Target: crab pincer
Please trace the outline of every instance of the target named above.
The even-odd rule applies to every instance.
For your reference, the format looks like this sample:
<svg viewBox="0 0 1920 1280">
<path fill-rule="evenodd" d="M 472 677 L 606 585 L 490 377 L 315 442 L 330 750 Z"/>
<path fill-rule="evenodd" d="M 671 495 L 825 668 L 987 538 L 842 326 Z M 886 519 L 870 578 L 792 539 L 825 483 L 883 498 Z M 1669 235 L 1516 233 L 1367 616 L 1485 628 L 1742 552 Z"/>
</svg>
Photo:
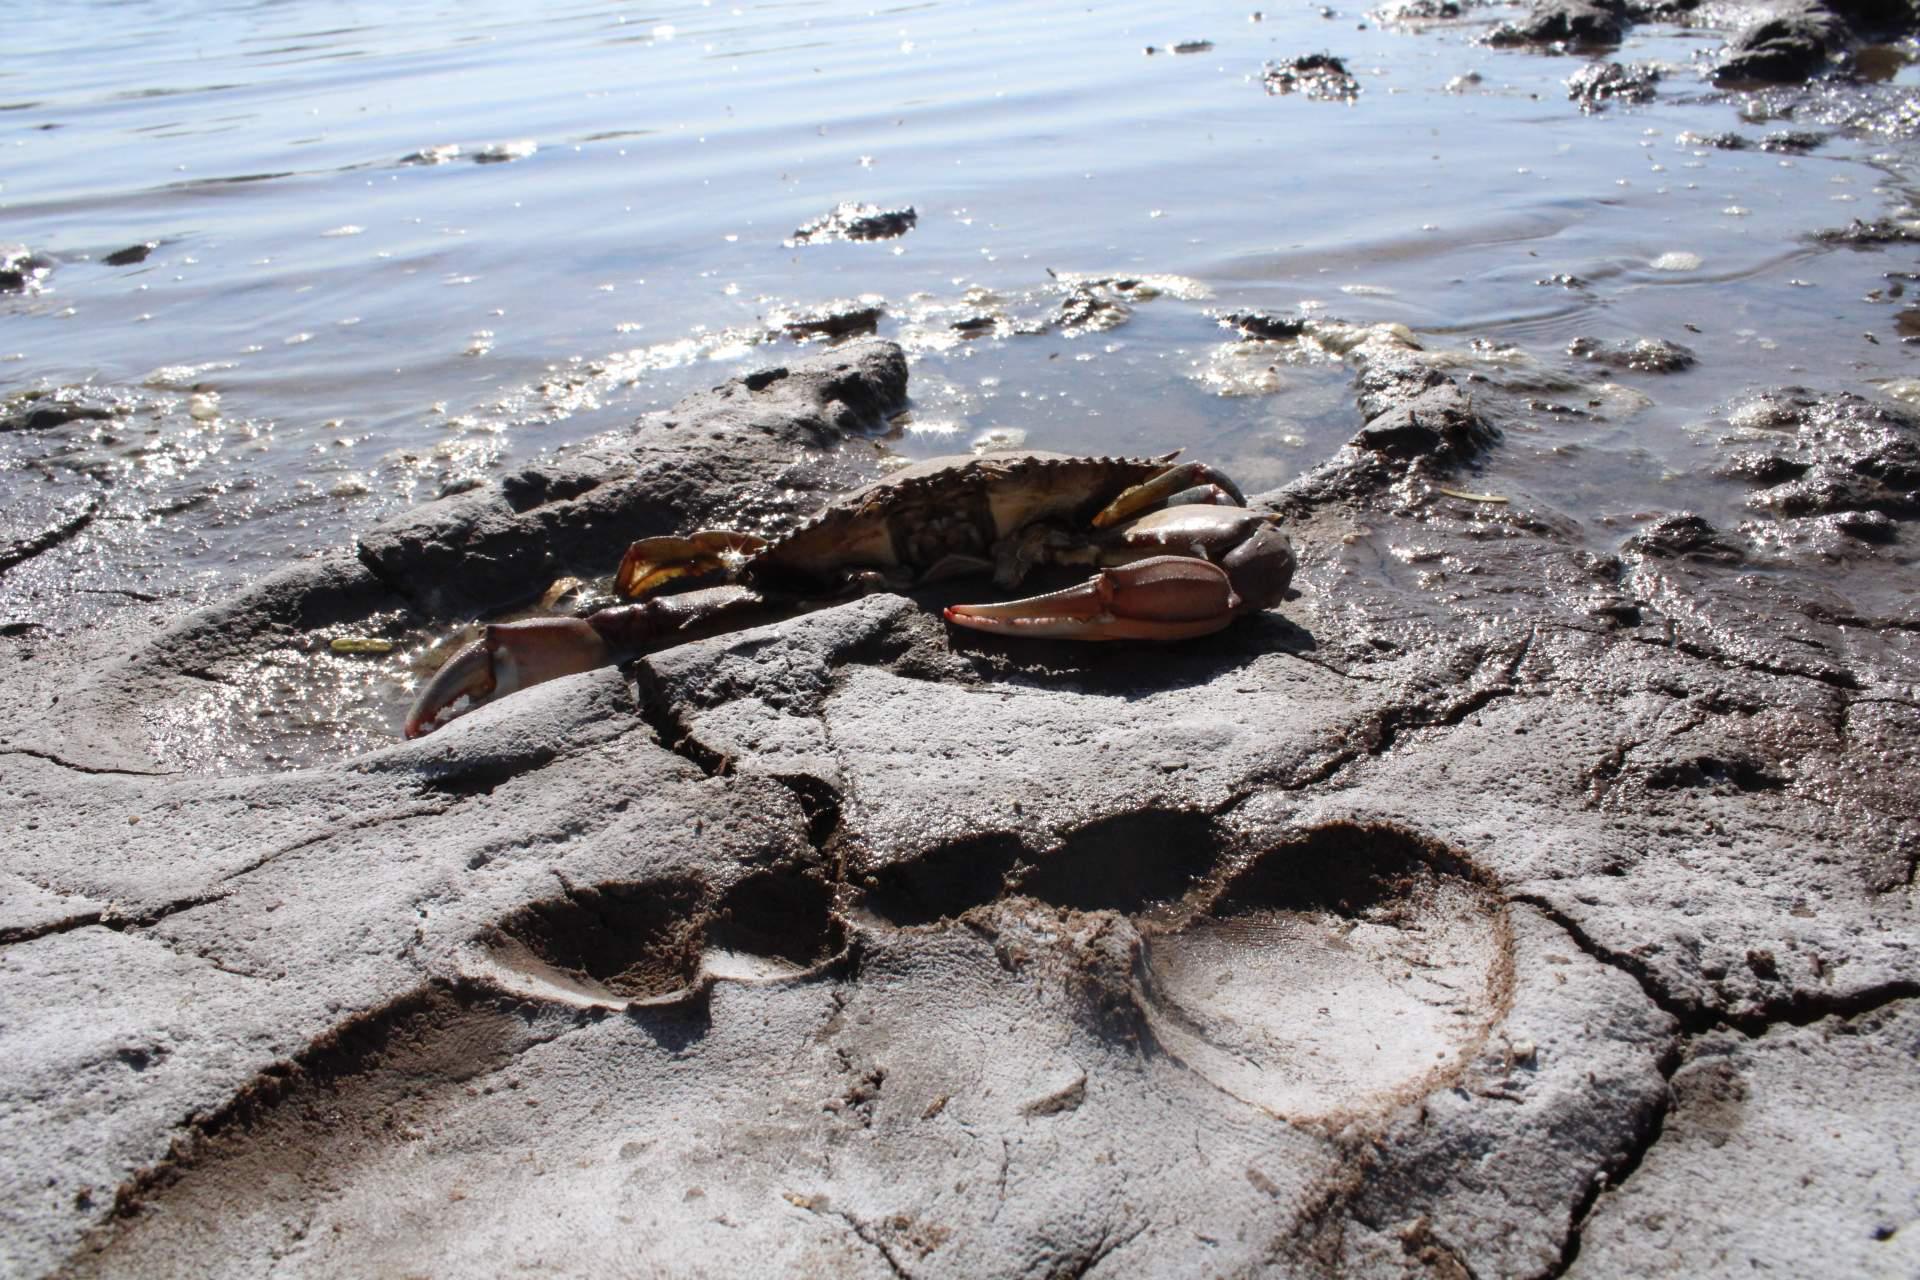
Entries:
<svg viewBox="0 0 1920 1280">
<path fill-rule="evenodd" d="M 463 699 L 476 705 L 561 676 L 582 673 L 608 663 L 611 649 L 598 630 L 587 619 L 555 617 L 485 625 L 480 636 L 462 648 L 437 671 L 420 690 L 405 719 L 402 733 L 410 740 L 430 731 L 441 715 Z"/>
<path fill-rule="evenodd" d="M 1244 608 L 1225 571 L 1208 561 L 1190 556 L 1158 556 L 1103 570 L 1078 586 L 1006 603 L 957 605 L 944 609 L 944 618 L 955 625 L 998 634 L 1024 637 L 1090 640 L 1178 640 L 1209 634 L 1227 627 Z"/>
</svg>

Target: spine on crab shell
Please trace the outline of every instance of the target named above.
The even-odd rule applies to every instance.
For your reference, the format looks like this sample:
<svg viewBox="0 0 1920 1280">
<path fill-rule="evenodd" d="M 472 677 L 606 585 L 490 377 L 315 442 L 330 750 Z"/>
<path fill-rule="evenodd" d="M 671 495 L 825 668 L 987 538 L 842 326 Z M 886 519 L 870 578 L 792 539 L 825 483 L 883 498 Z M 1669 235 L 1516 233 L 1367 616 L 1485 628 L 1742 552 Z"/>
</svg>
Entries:
<svg viewBox="0 0 1920 1280">
<path fill-rule="evenodd" d="M 793 607 L 772 602 L 752 589 L 737 584 L 648 599 L 605 609 L 588 616 L 587 620 L 619 659 L 641 655 L 673 645 L 778 620 L 793 613 Z"/>
</svg>

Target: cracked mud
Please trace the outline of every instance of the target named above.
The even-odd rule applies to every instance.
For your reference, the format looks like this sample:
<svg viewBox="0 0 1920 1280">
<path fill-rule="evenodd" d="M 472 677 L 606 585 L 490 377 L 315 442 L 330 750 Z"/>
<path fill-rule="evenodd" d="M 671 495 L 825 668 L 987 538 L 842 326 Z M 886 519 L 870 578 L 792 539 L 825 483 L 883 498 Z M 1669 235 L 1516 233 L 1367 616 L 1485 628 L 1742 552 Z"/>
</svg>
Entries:
<svg viewBox="0 0 1920 1280">
<path fill-rule="evenodd" d="M 751 515 L 775 527 L 869 476 L 861 439 L 907 403 L 902 352 L 867 340 L 734 381 L 555 464 L 432 505 L 178 623 L 131 658 L 66 670 L 57 703 L 5 731 L 0 996 L 10 1073 L 0 1135 L 49 1159 L 6 1164 L 0 1195 L 6 1269 L 81 1275 L 663 1270 L 890 1276 L 1009 1274 L 1581 1275 L 1743 1273 L 1754 1260 L 1797 1271 L 1911 1272 L 1916 1238 L 1914 1139 L 1920 661 L 1911 604 L 1913 419 L 1893 407 L 1783 388 L 1711 425 L 1756 500 L 1738 529 L 1669 511 L 1599 555 L 1563 515 L 1472 500 L 1458 474 L 1505 440 L 1499 394 L 1471 397 L 1401 330 L 1349 334 L 1358 408 L 1353 441 L 1314 473 L 1254 501 L 1283 514 L 1303 556 L 1293 600 L 1193 644 L 1036 650 L 943 627 L 944 588 L 869 597 L 554 682 L 476 710 L 426 738 L 345 757 L 299 723 L 223 722 L 229 769 L 188 770 L 177 737 L 220 694 L 307 639 L 382 628 L 413 645 L 538 599 L 555 577 L 604 575 L 627 538 Z M 1262 327 L 1251 343 L 1298 341 L 1307 322 Z M 278 774 L 250 767 L 278 749 L 309 762 Z M 1869 537 L 1832 521 L 1870 513 L 1887 523 Z"/>
</svg>

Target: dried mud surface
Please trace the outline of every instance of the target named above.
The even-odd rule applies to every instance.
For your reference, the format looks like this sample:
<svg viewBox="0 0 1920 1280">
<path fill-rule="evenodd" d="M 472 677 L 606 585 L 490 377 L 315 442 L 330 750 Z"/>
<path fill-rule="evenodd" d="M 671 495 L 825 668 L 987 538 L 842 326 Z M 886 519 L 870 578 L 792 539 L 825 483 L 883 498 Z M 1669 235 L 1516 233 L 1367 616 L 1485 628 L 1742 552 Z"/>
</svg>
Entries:
<svg viewBox="0 0 1920 1280">
<path fill-rule="evenodd" d="M 1595 555 L 1555 513 L 1463 499 L 1448 477 L 1501 442 L 1500 422 L 1393 331 L 1355 346 L 1356 435 L 1317 472 L 1255 501 L 1283 514 L 1303 560 L 1289 604 L 1188 645 L 1023 648 L 945 629 L 936 592 L 879 595 L 546 685 L 462 717 L 425 739 L 287 772 L 187 770 L 171 727 L 296 638 L 347 625 L 426 635 L 535 598 L 558 575 L 607 573 L 625 540 L 757 511 L 774 520 L 872 472 L 869 434 L 907 403 L 901 351 L 870 339 L 731 382 L 581 453 L 420 510 L 108 658 L 7 638 L 0 858 L 0 1269 L 12 1274 L 545 1274 L 1554 1276 L 1747 1274 L 1751 1266 L 1911 1275 L 1920 1233 L 1920 965 L 1913 876 L 1920 851 L 1920 628 L 1910 595 L 1920 425 L 1902 411 L 1812 389 L 1769 390 L 1725 462 L 1754 476 L 1753 521 L 1726 531 L 1679 511 L 1612 555 Z M 229 758 L 245 762 L 256 723 L 233 720 Z"/>
</svg>

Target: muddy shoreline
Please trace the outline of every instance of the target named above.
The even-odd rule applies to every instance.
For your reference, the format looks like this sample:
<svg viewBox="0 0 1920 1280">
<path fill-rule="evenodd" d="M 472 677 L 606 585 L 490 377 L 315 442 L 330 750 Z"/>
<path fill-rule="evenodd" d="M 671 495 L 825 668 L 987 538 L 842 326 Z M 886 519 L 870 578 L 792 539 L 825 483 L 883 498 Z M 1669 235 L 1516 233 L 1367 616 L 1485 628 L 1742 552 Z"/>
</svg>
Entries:
<svg viewBox="0 0 1920 1280">
<path fill-rule="evenodd" d="M 662 410 L 482 481 L 477 473 L 202 607 L 157 561 L 248 510 L 184 468 L 158 488 L 114 487 L 150 454 L 201 449 L 220 395 L 199 383 L 14 397 L 0 435 L 47 443 L 0 560 L 12 577 L 0 657 L 0 1271 L 20 1275 L 501 1274 L 1564 1276 L 1920 1274 L 1920 606 L 1920 393 L 1836 366 L 1749 384 L 1646 454 L 1627 505 L 1579 476 L 1588 441 L 1730 349 L 1733 318 L 1639 333 L 1601 322 L 1546 357 L 1474 332 L 1208 300 L 1181 277 L 1047 271 L 1030 289 L 771 310 L 752 342 L 807 341 Z M 1058 348 L 1180 305 L 1208 322 L 1196 380 L 1218 395 L 1296 401 L 1335 386 L 1342 444 L 1252 499 L 1281 517 L 1301 559 L 1287 603 L 1189 644 L 1031 647 L 952 630 L 938 611 L 975 586 L 883 593 L 552 683 L 371 751 L 342 721 L 397 726 L 412 682 L 476 620 L 530 611 L 559 579 L 604 580 L 629 539 L 723 523 L 779 532 L 888 467 L 887 441 L 929 404 L 931 339 Z M 1876 69 L 1913 51 L 1910 5 L 1780 3 L 1727 10 L 1546 0 L 1490 33 L 1495 45 L 1597 54 L 1555 109 L 1611 121 L 1674 84 L 1675 67 L 1606 59 L 1638 23 L 1701 31 L 1708 95 L 1750 94 L 1742 126 L 1686 145 L 1797 160 L 1846 128 L 1911 142 L 1913 115 Z M 813 258 L 939 235 L 934 205 L 820 202 L 777 232 Z M 1391 91 L 1367 66 L 1301 48 L 1243 88 L 1333 113 Z M 1874 257 L 1875 305 L 1906 307 L 1912 209 L 1866 210 L 1818 245 Z M 32 291 L 93 269 L 22 246 L 0 253 L 0 290 Z M 1619 286 L 1526 263 L 1540 294 L 1621 297 Z M 1423 0 L 1368 19 L 1422 27 L 1489 16 Z M 154 576 L 107 580 L 83 548 L 97 544 Z"/>
<path fill-rule="evenodd" d="M 1284 513 L 1303 558 L 1291 603 L 1190 645 L 1040 652 L 948 632 L 925 602 L 887 594 L 552 684 L 472 713 L 424 740 L 277 776 L 193 777 L 141 756 L 128 722 L 187 704 L 294 631 L 400 615 L 439 625 L 516 602 L 654 522 L 690 524 L 755 492 L 837 487 L 910 388 L 899 349 L 871 340 L 722 385 L 600 451 L 435 504 L 182 623 L 126 660 L 70 672 L 66 697 L 9 736 L 6 970 L 15 1061 L 11 1133 L 58 1160 L 7 1169 L 14 1267 L 79 1273 L 593 1267 L 595 1260 L 865 1274 L 1086 1270 L 1615 1274 L 1695 1261 L 1666 1240 L 1690 1232 L 1737 1256 L 1893 1275 L 1912 1250 L 1910 1172 L 1881 1149 L 1906 1131 L 1920 1025 L 1912 882 L 1920 835 L 1909 787 L 1920 743 L 1912 617 L 1877 617 L 1847 594 L 1914 539 L 1912 491 L 1875 500 L 1891 529 L 1841 561 L 1766 571 L 1687 521 L 1598 560 L 1547 513 L 1454 496 L 1460 467 L 1501 446 L 1502 424 L 1400 334 L 1383 327 L 1353 349 L 1360 430 L 1322 469 L 1256 500 Z M 1803 395 L 1781 441 L 1805 465 L 1903 481 L 1920 428 L 1898 409 Z"/>
</svg>

